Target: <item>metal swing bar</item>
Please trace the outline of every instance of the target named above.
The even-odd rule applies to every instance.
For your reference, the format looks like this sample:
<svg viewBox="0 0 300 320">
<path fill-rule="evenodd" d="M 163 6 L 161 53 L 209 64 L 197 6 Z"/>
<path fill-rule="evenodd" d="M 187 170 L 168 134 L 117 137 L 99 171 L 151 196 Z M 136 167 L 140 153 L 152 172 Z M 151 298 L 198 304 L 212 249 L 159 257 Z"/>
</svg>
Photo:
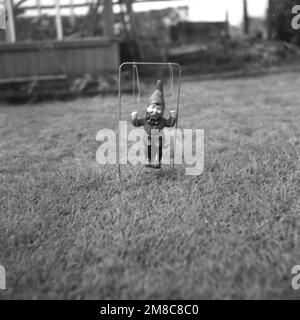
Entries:
<svg viewBox="0 0 300 320">
<path fill-rule="evenodd" d="M 118 109 L 117 116 L 118 126 L 121 120 L 121 113 L 122 95 L 121 80 L 122 70 L 124 66 L 130 66 L 135 67 L 139 65 L 147 66 L 168 67 L 174 67 L 178 69 L 178 86 L 177 95 L 176 118 L 176 125 L 175 127 L 177 132 L 178 124 L 179 111 L 180 99 L 181 85 L 182 69 L 180 64 L 176 63 L 169 62 L 165 63 L 161 62 L 123 62 L 119 67 L 118 90 Z M 118 173 L 119 179 L 121 176 L 120 163 L 119 140 L 119 133 L 118 131 L 117 140 L 117 157 Z M 176 153 L 176 141 L 177 135 L 176 133 L 175 138 L 174 154 L 173 161 L 173 169 L 175 164 L 174 162 L 174 158 Z"/>
</svg>

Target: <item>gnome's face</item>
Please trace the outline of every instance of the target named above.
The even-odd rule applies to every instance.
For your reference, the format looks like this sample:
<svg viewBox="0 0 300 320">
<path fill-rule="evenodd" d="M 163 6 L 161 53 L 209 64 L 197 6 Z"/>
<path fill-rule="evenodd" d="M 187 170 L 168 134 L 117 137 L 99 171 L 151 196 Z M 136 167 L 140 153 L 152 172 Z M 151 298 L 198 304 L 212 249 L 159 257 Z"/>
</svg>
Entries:
<svg viewBox="0 0 300 320">
<path fill-rule="evenodd" d="M 151 104 L 147 107 L 146 114 L 146 121 L 151 125 L 158 125 L 161 120 L 163 116 L 164 109 L 162 105 L 158 104 Z"/>
<path fill-rule="evenodd" d="M 163 86 L 161 80 L 158 80 L 156 85 L 157 87 L 150 97 L 149 99 L 148 106 L 146 112 L 146 120 L 149 124 L 154 126 L 159 124 L 163 116 L 165 104 L 163 90 Z"/>
</svg>

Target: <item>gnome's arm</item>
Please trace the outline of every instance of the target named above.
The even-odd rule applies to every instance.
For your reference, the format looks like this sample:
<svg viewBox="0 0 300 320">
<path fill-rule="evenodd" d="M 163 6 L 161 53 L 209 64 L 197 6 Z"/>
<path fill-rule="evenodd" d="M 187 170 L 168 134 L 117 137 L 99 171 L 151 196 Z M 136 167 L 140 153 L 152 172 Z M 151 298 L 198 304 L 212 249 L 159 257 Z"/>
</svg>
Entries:
<svg viewBox="0 0 300 320">
<path fill-rule="evenodd" d="M 138 119 L 137 112 L 132 112 L 131 116 L 132 120 L 132 125 L 136 127 L 139 127 L 144 125 L 144 119 Z"/>
<path fill-rule="evenodd" d="M 174 127 L 176 123 L 176 111 L 171 111 L 170 113 L 170 117 L 167 119 L 164 118 L 164 126 L 167 127 Z"/>
</svg>

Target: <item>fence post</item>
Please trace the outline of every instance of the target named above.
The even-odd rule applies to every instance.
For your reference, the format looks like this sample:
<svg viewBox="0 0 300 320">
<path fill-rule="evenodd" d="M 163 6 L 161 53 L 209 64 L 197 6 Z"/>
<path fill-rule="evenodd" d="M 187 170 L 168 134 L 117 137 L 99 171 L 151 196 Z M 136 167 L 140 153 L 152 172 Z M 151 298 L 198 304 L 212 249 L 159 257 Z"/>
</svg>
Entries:
<svg viewBox="0 0 300 320">
<path fill-rule="evenodd" d="M 114 18 L 113 9 L 112 0 L 104 0 L 104 8 L 103 12 L 104 16 L 104 35 L 111 38 L 112 37 L 114 36 Z"/>
<path fill-rule="evenodd" d="M 57 39 L 59 40 L 63 40 L 63 30 L 61 17 L 60 12 L 60 0 L 55 0 L 56 16 L 56 25 Z"/>
<path fill-rule="evenodd" d="M 6 288 L 6 274 L 5 269 L 1 264 L 0 267 L 0 290 L 5 290 Z"/>
<path fill-rule="evenodd" d="M 7 33 L 7 41 L 11 43 L 15 43 L 16 42 L 15 25 L 14 20 L 13 7 L 12 0 L 5 0 L 7 12 L 8 19 L 7 30 L 6 35 Z"/>
</svg>

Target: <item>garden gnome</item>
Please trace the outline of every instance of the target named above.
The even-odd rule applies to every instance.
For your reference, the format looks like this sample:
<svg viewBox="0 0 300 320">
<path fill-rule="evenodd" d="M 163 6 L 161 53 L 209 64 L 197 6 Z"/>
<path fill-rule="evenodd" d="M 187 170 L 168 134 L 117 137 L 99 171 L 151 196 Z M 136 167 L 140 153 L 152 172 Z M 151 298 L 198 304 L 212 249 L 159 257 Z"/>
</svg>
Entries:
<svg viewBox="0 0 300 320">
<path fill-rule="evenodd" d="M 151 167 L 157 169 L 161 169 L 162 149 L 162 138 L 161 131 L 166 127 L 173 127 L 176 123 L 176 111 L 170 111 L 170 117 L 167 119 L 163 117 L 165 108 L 165 102 L 164 98 L 163 85 L 161 80 L 158 80 L 156 84 L 156 88 L 150 97 L 147 105 L 146 114 L 144 118 L 139 119 L 136 111 L 131 114 L 132 120 L 132 124 L 136 127 L 143 126 L 145 131 L 147 135 L 147 162 L 146 167 Z M 151 149 L 151 145 L 158 140 L 158 146 L 155 144 Z M 156 134 L 154 133 L 158 133 L 158 139 Z M 151 151 L 154 152 L 154 154 L 151 154 Z"/>
</svg>

